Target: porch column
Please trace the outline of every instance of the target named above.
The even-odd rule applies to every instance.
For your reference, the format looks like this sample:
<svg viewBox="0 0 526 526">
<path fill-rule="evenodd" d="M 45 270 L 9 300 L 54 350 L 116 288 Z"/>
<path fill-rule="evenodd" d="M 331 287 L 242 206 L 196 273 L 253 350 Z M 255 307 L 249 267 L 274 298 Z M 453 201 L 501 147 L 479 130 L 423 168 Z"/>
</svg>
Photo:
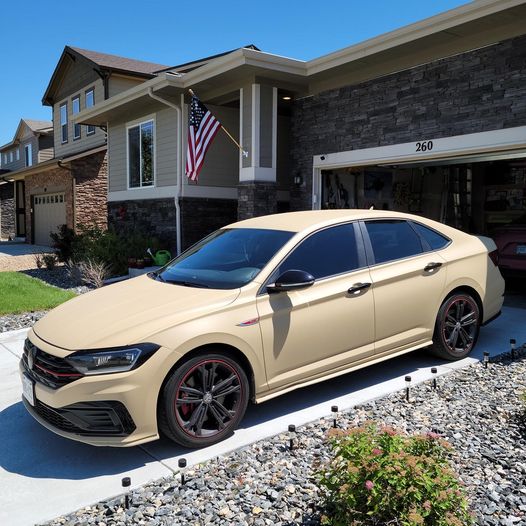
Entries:
<svg viewBox="0 0 526 526">
<path fill-rule="evenodd" d="M 245 86 L 240 90 L 240 135 L 244 150 L 248 152 L 248 156 L 241 156 L 240 163 L 238 193 L 238 220 L 277 212 L 276 157 L 277 151 L 277 88 L 265 85 L 252 83 Z"/>
</svg>

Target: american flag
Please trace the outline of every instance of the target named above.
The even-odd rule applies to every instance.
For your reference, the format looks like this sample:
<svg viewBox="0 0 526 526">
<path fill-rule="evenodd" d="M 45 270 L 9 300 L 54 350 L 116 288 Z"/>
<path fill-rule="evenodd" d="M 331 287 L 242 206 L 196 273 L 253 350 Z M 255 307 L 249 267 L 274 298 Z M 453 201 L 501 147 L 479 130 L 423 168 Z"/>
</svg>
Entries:
<svg viewBox="0 0 526 526">
<path fill-rule="evenodd" d="M 203 164 L 205 155 L 211 143 L 222 124 L 217 120 L 200 100 L 196 96 L 192 96 L 189 115 L 188 144 L 186 163 L 186 175 L 192 181 L 197 181 L 199 173 Z"/>
</svg>

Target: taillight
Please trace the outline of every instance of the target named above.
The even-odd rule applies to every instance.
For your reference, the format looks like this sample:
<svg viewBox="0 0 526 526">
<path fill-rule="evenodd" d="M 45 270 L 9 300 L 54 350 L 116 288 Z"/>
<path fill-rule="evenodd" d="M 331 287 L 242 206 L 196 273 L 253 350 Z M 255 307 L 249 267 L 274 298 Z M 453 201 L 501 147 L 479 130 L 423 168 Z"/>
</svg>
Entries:
<svg viewBox="0 0 526 526">
<path fill-rule="evenodd" d="M 498 250 L 496 250 L 489 252 L 488 255 L 491 260 L 494 264 L 496 266 L 498 266 Z"/>
</svg>

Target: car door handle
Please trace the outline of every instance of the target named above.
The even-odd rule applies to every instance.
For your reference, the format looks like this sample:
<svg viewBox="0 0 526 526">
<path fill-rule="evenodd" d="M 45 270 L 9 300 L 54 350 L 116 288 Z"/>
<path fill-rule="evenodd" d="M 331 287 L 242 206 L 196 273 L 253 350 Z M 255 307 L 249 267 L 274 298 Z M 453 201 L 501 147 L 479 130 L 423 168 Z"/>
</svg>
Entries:
<svg viewBox="0 0 526 526">
<path fill-rule="evenodd" d="M 431 262 L 424 267 L 424 271 L 427 272 L 431 272 L 441 267 L 442 265 L 442 263 L 438 262 Z"/>
<path fill-rule="evenodd" d="M 371 285 L 371 283 L 357 283 L 353 285 L 348 289 L 348 293 L 353 294 L 368 289 Z"/>
</svg>

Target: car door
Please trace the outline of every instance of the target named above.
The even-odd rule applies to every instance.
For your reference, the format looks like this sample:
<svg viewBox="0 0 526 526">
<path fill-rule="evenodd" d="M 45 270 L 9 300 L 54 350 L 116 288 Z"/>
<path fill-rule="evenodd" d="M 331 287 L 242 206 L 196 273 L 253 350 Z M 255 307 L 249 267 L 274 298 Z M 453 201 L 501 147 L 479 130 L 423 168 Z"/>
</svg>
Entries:
<svg viewBox="0 0 526 526">
<path fill-rule="evenodd" d="M 431 340 L 435 321 L 446 281 L 445 260 L 433 250 L 417 231 L 411 222 L 403 220 L 369 220 L 361 223 L 368 256 L 375 306 L 376 339 L 375 353 L 395 352 Z"/>
<path fill-rule="evenodd" d="M 272 283 L 286 270 L 303 270 L 313 275 L 316 279 L 314 284 L 308 288 L 294 291 L 267 293 L 264 289 L 257 299 L 257 308 L 259 314 L 268 384 L 271 389 L 302 382 L 344 367 L 354 361 L 364 359 L 374 354 L 374 309 L 373 298 L 369 288 L 371 282 L 358 223 L 347 223 L 326 228 L 316 232 L 301 241 L 277 267 L 267 282 Z M 353 285 L 357 285 L 356 290 L 348 292 Z"/>
</svg>

